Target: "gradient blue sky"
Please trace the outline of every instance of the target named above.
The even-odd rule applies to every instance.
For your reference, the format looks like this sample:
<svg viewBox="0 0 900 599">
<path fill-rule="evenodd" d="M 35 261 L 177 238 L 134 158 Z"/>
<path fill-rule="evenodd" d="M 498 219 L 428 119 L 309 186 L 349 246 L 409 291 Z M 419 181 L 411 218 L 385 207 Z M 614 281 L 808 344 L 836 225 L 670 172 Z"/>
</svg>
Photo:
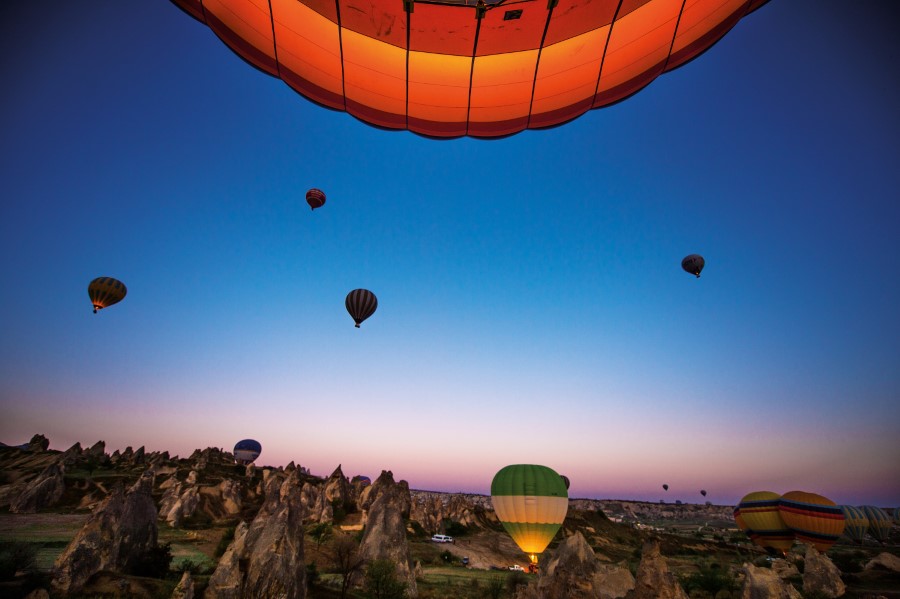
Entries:
<svg viewBox="0 0 900 599">
<path fill-rule="evenodd" d="M 505 139 L 438 141 L 374 128 L 313 104 L 240 60 L 206 28 L 166 1 L 16 1 L 0 6 L 0 129 L 2 281 L 0 303 L 0 440 L 12 445 L 42 432 L 56 449 L 105 440 L 109 451 L 129 445 L 186 455 L 199 446 L 231 447 L 242 437 L 262 441 L 261 464 L 296 462 L 326 476 L 340 463 L 348 476 L 391 470 L 414 488 L 487 493 L 493 473 L 508 463 L 543 463 L 570 477 L 573 497 L 700 500 L 700 488 L 725 505 L 754 490 L 819 492 L 840 503 L 900 505 L 900 77 L 894 1 L 774 0 L 744 20 L 711 50 L 625 101 L 552 130 L 530 131 Z M 96 275 L 120 277 L 130 289 L 126 301 L 94 316 L 85 287 Z M 380 300 L 376 314 L 356 330 L 343 307 L 345 293 L 357 287 L 371 288 Z M 679 269 L 682 256 L 697 252 L 708 261 L 699 281 Z M 310 186 L 326 190 L 328 205 L 312 214 L 302 197 Z"/>
</svg>

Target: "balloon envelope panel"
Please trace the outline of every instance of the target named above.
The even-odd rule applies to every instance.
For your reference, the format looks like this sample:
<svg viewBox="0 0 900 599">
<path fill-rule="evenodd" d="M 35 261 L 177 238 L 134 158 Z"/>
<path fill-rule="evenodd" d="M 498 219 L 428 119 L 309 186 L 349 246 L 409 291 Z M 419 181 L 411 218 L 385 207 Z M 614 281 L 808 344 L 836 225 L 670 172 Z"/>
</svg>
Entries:
<svg viewBox="0 0 900 599">
<path fill-rule="evenodd" d="M 844 527 L 844 515 L 840 507 L 828 498 L 817 494 L 800 491 L 792 491 L 783 495 L 779 503 L 779 511 L 786 525 L 792 529 L 798 541 L 815 546 L 818 551 L 825 552 L 836 542 L 843 533 Z"/>
<path fill-rule="evenodd" d="M 236 461 L 241 464 L 249 464 L 255 461 L 261 453 L 261 445 L 259 442 L 252 439 L 246 439 L 238 442 L 234 448 L 234 456 Z"/>
<path fill-rule="evenodd" d="M 568 497 L 564 481 L 556 472 L 546 466 L 520 464 L 505 467 L 496 474 L 491 485 L 492 504 L 497 515 L 507 532 L 524 552 L 531 554 L 538 554 L 544 551 L 559 529 L 566 516 L 568 505 Z"/>
</svg>

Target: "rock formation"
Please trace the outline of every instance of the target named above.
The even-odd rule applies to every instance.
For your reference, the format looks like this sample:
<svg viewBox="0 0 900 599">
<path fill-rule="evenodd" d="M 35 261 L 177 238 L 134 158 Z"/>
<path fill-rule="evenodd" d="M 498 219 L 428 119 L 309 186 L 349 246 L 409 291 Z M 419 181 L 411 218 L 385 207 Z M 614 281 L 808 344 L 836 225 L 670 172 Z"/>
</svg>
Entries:
<svg viewBox="0 0 900 599">
<path fill-rule="evenodd" d="M 234 540 L 222 557 L 210 580 L 204 596 L 208 599 L 239 599 L 243 597 L 277 597 L 285 599 L 303 599 L 305 595 L 305 565 L 303 547 L 303 510 L 301 500 L 299 473 L 295 471 L 286 476 L 272 474 L 265 478 L 265 501 L 250 526 L 243 522 L 237 527 Z"/>
<path fill-rule="evenodd" d="M 65 489 L 64 478 L 65 470 L 62 460 L 58 460 L 48 466 L 34 479 L 28 484 L 17 498 L 11 502 L 9 510 L 13 513 L 34 513 L 41 509 L 54 505 L 62 496 Z"/>
<path fill-rule="evenodd" d="M 27 445 L 27 450 L 34 452 L 40 452 L 47 451 L 50 443 L 48 438 L 41 434 L 35 434 L 31 439 Z"/>
<path fill-rule="evenodd" d="M 172 593 L 171 599 L 193 599 L 194 595 L 194 583 L 189 571 L 185 571 Z"/>
<path fill-rule="evenodd" d="M 809 545 L 804 557 L 803 588 L 803 594 L 816 594 L 832 599 L 842 596 L 846 593 L 846 587 L 842 580 L 840 571 L 826 555 L 816 550 L 814 546 Z"/>
<path fill-rule="evenodd" d="M 635 587 L 635 580 L 627 568 L 602 564 L 597 560 L 593 550 L 580 532 L 575 532 L 561 544 L 547 562 L 543 574 L 534 582 L 525 587 L 521 586 L 516 599 L 615 599 L 623 597 Z"/>
<path fill-rule="evenodd" d="M 360 508 L 363 512 L 365 527 L 359 550 L 360 556 L 369 561 L 384 559 L 389 560 L 396 564 L 398 577 L 407 582 L 408 597 L 417 597 L 418 593 L 415 579 L 410 563 L 409 549 L 406 536 L 406 519 L 409 515 L 411 501 L 407 481 L 395 482 L 391 471 L 383 471 L 377 480 L 370 486 L 365 489 L 360 499 Z"/>
<path fill-rule="evenodd" d="M 880 570 L 884 570 L 892 572 L 900 572 L 900 557 L 887 552 L 883 552 L 865 564 L 864 570 L 868 572 Z"/>
<path fill-rule="evenodd" d="M 782 558 L 777 558 L 772 561 L 771 570 L 782 579 L 792 578 L 790 577 L 800 576 L 800 573 L 796 565 Z"/>
<path fill-rule="evenodd" d="M 688 599 L 688 596 L 678 583 L 674 575 L 668 569 L 667 560 L 661 555 L 659 543 L 655 538 L 644 543 L 642 550 L 642 557 L 638 569 L 634 589 L 627 594 L 627 599 Z"/>
<path fill-rule="evenodd" d="M 181 527 L 185 519 L 193 516 L 200 502 L 198 479 L 198 474 L 196 470 L 192 470 L 185 481 L 176 483 L 167 489 L 160 501 L 159 517 L 167 522 L 170 527 L 177 528 Z"/>
<path fill-rule="evenodd" d="M 352 486 L 347 478 L 343 473 L 340 465 L 339 465 L 324 483 L 324 495 L 327 502 L 332 505 L 340 505 L 348 512 L 355 508 L 355 499 Z"/>
<path fill-rule="evenodd" d="M 740 599 L 802 599 L 802 595 L 790 584 L 782 580 L 777 573 L 768 568 L 758 568 L 748 563 L 743 566 L 742 570 L 744 580 L 740 594 Z"/>
<path fill-rule="evenodd" d="M 51 572 L 51 586 L 56 594 L 64 595 L 78 590 L 96 573 L 102 570 L 128 572 L 138 564 L 146 554 L 157 546 L 157 511 L 151 495 L 154 481 L 153 471 L 147 471 L 126 493 L 120 485 L 99 505 L 56 561 Z"/>
<path fill-rule="evenodd" d="M 96 458 L 101 459 L 108 457 L 105 453 L 105 442 L 101 440 L 92 445 L 85 453 L 89 455 L 88 456 Z"/>
</svg>

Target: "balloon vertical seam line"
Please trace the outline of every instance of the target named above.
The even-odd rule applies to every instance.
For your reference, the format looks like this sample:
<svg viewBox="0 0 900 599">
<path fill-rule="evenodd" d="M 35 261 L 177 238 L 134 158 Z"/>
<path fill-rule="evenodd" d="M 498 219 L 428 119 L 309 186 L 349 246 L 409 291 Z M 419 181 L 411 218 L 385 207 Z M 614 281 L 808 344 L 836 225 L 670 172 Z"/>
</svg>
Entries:
<svg viewBox="0 0 900 599">
<path fill-rule="evenodd" d="M 543 32 L 538 51 L 532 84 L 531 96 L 529 104 L 528 117 L 526 128 L 530 128 L 533 111 L 533 104 L 536 86 L 538 78 L 538 74 L 542 51 L 544 47 L 549 26 L 556 4 L 553 0 L 550 0 Z"/>
<path fill-rule="evenodd" d="M 474 70 L 481 24 L 482 21 L 481 14 L 476 6 L 476 30 L 473 43 L 472 58 L 470 72 L 467 106 L 466 127 L 466 135 L 469 135 L 472 91 L 474 75 Z"/>
<path fill-rule="evenodd" d="M 269 11 L 272 34 L 272 43 L 274 60 L 279 79 L 283 80 L 281 72 L 281 68 L 280 61 L 278 57 L 278 48 L 276 38 L 274 22 L 274 15 L 272 7 L 272 1 L 268 0 Z"/>
<path fill-rule="evenodd" d="M 344 57 L 343 50 L 342 30 L 340 6 L 340 0 L 335 0 L 336 15 L 338 31 L 338 38 L 340 54 L 341 76 L 341 83 L 342 87 L 341 94 L 344 107 L 344 111 L 347 111 L 347 103 L 345 77 Z"/>
<path fill-rule="evenodd" d="M 606 57 L 614 28 L 624 0 L 619 0 L 617 7 L 612 19 L 606 41 L 603 50 L 600 63 L 594 95 L 591 101 L 592 108 L 598 93 Z"/>
<path fill-rule="evenodd" d="M 405 71 L 406 69 L 405 82 L 405 117 L 406 129 L 409 130 L 409 82 L 410 78 L 409 67 L 409 63 L 411 40 L 411 26 L 412 4 L 412 0 L 409 0 L 409 9 L 405 10 L 407 19 L 406 36 Z"/>
<path fill-rule="evenodd" d="M 669 61 L 671 57 L 674 46 L 678 33 L 680 25 L 680 21 L 682 17 L 685 5 L 688 0 L 682 0 L 682 5 L 679 11 L 669 48 L 661 73 L 665 73 L 668 66 Z"/>
</svg>

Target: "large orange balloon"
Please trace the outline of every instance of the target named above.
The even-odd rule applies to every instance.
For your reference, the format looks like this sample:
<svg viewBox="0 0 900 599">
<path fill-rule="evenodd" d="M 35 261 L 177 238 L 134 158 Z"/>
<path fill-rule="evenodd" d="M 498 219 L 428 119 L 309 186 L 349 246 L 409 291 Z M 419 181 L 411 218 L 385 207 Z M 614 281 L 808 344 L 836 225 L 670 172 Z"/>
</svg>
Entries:
<svg viewBox="0 0 900 599">
<path fill-rule="evenodd" d="M 843 533 L 845 522 L 845 517 L 841 508 L 829 499 L 818 494 L 799 491 L 792 491 L 783 495 L 779 503 L 779 511 L 786 525 L 792 529 L 798 541 L 812 545 L 821 552 L 827 551 L 839 538 Z"/>
<path fill-rule="evenodd" d="M 347 112 L 374 126 L 408 130 L 432 137 L 494 137 L 566 123 L 593 108 L 607 106 L 634 94 L 659 76 L 699 56 L 766 0 L 549 0 L 545 2 L 504 2 L 495 0 L 171 0 L 207 26 L 238 55 L 262 71 L 279 78 L 302 95 L 322 105 Z"/>
</svg>

